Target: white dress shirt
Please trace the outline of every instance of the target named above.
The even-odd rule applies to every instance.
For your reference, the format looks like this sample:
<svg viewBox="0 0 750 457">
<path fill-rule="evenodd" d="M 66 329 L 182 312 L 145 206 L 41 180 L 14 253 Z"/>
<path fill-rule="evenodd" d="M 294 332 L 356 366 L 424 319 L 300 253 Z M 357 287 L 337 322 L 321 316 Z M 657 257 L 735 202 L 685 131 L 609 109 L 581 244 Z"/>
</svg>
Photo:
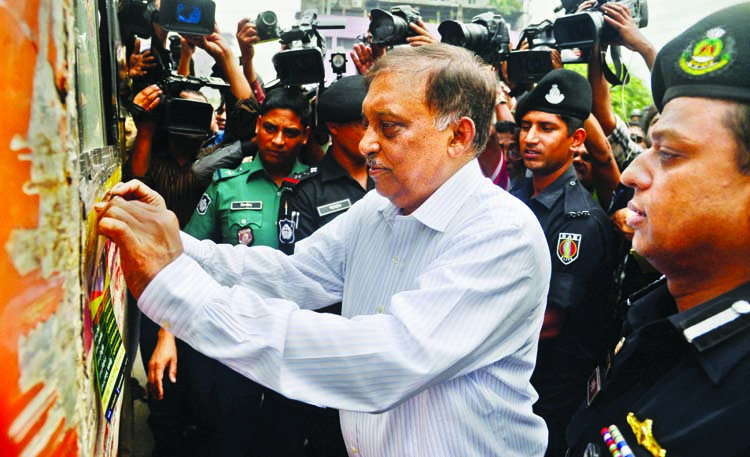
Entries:
<svg viewBox="0 0 750 457">
<path fill-rule="evenodd" d="M 298 244 L 292 257 L 266 247 L 217 245 L 182 234 L 184 253 L 156 276 L 140 297 L 139 306 L 147 315 L 202 352 L 290 398 L 340 409 L 343 434 L 350 456 L 525 456 L 543 456 L 548 435 L 543 421 L 531 411 L 537 396 L 529 382 L 534 366 L 550 275 L 550 260 L 544 235 L 535 217 L 524 204 L 484 178 L 475 159 L 448 180 L 410 216 L 404 216 L 386 199 L 372 191 L 349 210 Z M 310 311 L 342 300 L 342 316 Z"/>
</svg>

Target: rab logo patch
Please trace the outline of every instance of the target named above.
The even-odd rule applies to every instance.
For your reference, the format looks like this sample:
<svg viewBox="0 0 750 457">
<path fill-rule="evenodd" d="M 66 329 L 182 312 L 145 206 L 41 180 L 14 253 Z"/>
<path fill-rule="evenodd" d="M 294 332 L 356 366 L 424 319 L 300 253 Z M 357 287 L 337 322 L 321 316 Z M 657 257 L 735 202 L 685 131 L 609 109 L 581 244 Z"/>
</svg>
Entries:
<svg viewBox="0 0 750 457">
<path fill-rule="evenodd" d="M 560 233 L 559 236 L 557 248 L 557 255 L 561 262 L 566 265 L 570 264 L 578 258 L 580 248 L 581 236 L 580 234 L 564 233 Z"/>
</svg>

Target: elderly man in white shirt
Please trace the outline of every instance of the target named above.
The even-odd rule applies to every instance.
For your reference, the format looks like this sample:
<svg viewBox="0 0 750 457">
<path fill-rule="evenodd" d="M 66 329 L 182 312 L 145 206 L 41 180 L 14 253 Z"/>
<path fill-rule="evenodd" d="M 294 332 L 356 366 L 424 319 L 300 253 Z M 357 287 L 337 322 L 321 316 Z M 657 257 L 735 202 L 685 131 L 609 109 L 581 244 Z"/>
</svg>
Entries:
<svg viewBox="0 0 750 457">
<path fill-rule="evenodd" d="M 488 139 L 495 92 L 495 75 L 466 50 L 442 44 L 390 50 L 366 75 L 369 88 L 362 110 L 367 130 L 359 148 L 366 156 L 376 188 L 345 213 L 297 245 L 293 257 L 264 247 L 218 245 L 180 234 L 175 220 L 152 191 L 136 181 L 115 186 L 106 202 L 98 204 L 99 230 L 118 244 L 126 280 L 144 312 L 198 350 L 290 398 L 340 409 L 343 435 L 351 456 L 543 456 L 548 435 L 543 421 L 531 411 L 537 396 L 529 382 L 534 365 L 550 275 L 550 261 L 542 229 L 527 207 L 483 177 L 476 158 Z M 342 316 L 310 312 L 341 300 Z"/>
</svg>

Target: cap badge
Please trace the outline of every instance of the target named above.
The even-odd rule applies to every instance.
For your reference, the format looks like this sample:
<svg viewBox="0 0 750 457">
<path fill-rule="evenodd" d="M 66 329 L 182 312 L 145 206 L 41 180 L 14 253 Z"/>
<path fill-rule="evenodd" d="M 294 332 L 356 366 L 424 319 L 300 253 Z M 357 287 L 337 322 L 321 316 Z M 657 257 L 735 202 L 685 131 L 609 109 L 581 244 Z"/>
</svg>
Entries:
<svg viewBox="0 0 750 457">
<path fill-rule="evenodd" d="M 557 84 L 553 84 L 550 89 L 549 94 L 545 95 L 545 99 L 551 104 L 556 105 L 561 103 L 565 98 L 564 94 L 561 93 L 559 89 Z"/>
<path fill-rule="evenodd" d="M 734 51 L 734 41 L 723 28 L 717 27 L 707 31 L 704 38 L 697 42 L 691 42 L 687 48 L 682 52 L 679 61 L 680 68 L 686 73 L 693 76 L 701 76 L 713 72 L 722 68 L 731 62 Z"/>
</svg>

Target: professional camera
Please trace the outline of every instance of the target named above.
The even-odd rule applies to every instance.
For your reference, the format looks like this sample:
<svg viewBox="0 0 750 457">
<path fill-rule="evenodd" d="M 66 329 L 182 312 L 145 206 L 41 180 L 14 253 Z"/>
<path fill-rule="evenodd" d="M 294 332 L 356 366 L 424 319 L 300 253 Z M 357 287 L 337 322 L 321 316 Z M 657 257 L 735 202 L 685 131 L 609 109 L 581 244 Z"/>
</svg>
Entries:
<svg viewBox="0 0 750 457">
<path fill-rule="evenodd" d="M 228 89 L 229 85 L 219 78 L 205 77 L 181 76 L 174 74 L 169 74 L 156 84 L 162 89 L 162 98 L 160 104 L 149 115 L 139 105 L 130 104 L 131 113 L 136 120 L 147 119 L 152 121 L 169 132 L 175 134 L 205 137 L 209 136 L 211 132 L 211 124 L 214 110 L 211 104 L 195 100 L 181 98 L 180 94 L 185 90 L 197 91 L 204 87 L 208 87 L 224 91 Z"/>
<path fill-rule="evenodd" d="M 510 46 L 509 29 L 502 16 L 491 12 L 487 12 L 475 16 L 470 23 L 465 24 L 452 20 L 443 21 L 438 28 L 442 42 L 465 48 L 472 51 L 489 64 L 498 64 L 506 59 L 510 53 Z"/>
<path fill-rule="evenodd" d="M 522 32 L 518 47 L 525 41 L 528 45 L 528 49 L 512 51 L 507 60 L 507 76 L 509 81 L 521 84 L 538 82 L 547 73 L 554 69 L 553 52 L 557 48 L 553 33 L 553 24 L 549 19 L 539 23 L 530 25 Z"/>
<path fill-rule="evenodd" d="M 211 0 L 191 0 L 187 1 L 173 0 L 162 0 L 158 11 L 153 0 L 121 0 L 118 12 L 118 16 L 122 27 L 134 34 L 143 38 L 152 38 L 154 31 L 151 23 L 158 23 L 163 29 L 179 33 L 198 35 L 208 35 L 214 33 L 215 13 L 215 3 Z"/>
<path fill-rule="evenodd" d="M 288 48 L 277 53 L 273 56 L 272 61 L 276 72 L 279 85 L 288 86 L 323 83 L 325 79 L 324 57 L 326 53 L 326 47 L 325 40 L 320 33 L 319 29 L 343 29 L 346 25 L 339 23 L 320 23 L 317 18 L 317 11 L 313 9 L 304 12 L 302 19 L 289 30 L 280 33 L 280 43 Z"/>
<path fill-rule="evenodd" d="M 393 46 L 407 43 L 406 38 L 418 35 L 411 29 L 410 24 L 416 24 L 421 20 L 421 16 L 418 10 L 407 5 L 396 6 L 391 8 L 390 12 L 377 8 L 370 11 L 371 21 L 369 25 L 368 30 L 371 36 L 371 43 L 383 46 Z"/>
<path fill-rule="evenodd" d="M 276 13 L 270 10 L 259 13 L 255 21 L 256 28 L 260 42 L 264 42 L 280 38 L 280 30 Z"/>
<path fill-rule="evenodd" d="M 634 20 L 640 28 L 646 27 L 648 23 L 648 8 L 646 0 L 598 0 L 596 5 L 590 9 L 579 13 L 574 13 L 582 1 L 574 0 L 567 0 L 563 5 L 567 14 L 556 19 L 553 29 L 555 39 L 560 49 L 581 48 L 589 48 L 598 42 L 609 43 L 617 41 L 618 33 L 604 21 L 603 14 L 600 10 L 601 6 L 609 2 L 618 2 L 628 6 Z"/>
</svg>

